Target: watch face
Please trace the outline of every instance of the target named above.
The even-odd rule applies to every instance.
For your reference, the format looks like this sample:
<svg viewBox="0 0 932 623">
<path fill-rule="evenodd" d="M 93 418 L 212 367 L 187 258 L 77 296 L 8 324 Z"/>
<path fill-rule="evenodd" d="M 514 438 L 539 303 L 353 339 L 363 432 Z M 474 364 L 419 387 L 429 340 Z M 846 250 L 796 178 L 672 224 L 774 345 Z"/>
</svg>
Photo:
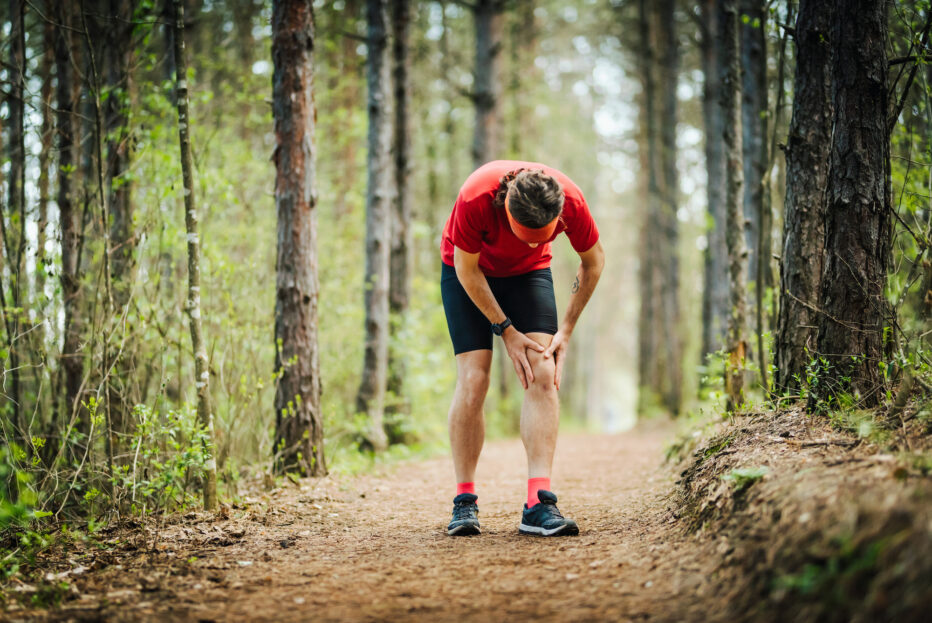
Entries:
<svg viewBox="0 0 932 623">
<path fill-rule="evenodd" d="M 502 329 L 501 325 L 497 324 L 492 324 L 491 327 L 494 334 L 499 336 L 502 335 Z"/>
</svg>

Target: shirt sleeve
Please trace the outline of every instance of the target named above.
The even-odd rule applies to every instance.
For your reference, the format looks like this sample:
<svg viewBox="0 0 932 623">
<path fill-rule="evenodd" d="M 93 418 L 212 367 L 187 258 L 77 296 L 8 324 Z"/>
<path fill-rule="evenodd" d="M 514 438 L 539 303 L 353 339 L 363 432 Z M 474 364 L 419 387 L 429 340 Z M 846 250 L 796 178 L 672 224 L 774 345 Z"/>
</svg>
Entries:
<svg viewBox="0 0 932 623">
<path fill-rule="evenodd" d="M 469 253 L 479 253 L 486 228 L 483 224 L 481 212 L 481 205 L 475 201 L 466 201 L 458 196 L 455 204 L 451 232 L 451 240 L 455 246 Z"/>
<path fill-rule="evenodd" d="M 566 224 L 566 234 L 570 241 L 572 246 L 577 253 L 582 253 L 592 248 L 599 239 L 599 232 L 586 202 L 584 199 L 574 202 L 574 209 L 572 213 L 567 214 L 568 218 Z"/>
</svg>

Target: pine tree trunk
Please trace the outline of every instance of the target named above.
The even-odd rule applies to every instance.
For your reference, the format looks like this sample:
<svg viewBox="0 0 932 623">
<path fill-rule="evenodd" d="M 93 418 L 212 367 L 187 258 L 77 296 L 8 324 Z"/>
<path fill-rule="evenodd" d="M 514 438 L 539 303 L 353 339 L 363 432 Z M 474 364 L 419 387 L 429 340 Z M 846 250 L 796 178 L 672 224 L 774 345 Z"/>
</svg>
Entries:
<svg viewBox="0 0 932 623">
<path fill-rule="evenodd" d="M 472 99 L 475 107 L 475 122 L 472 147 L 473 167 L 477 168 L 483 164 L 501 157 L 501 133 L 503 122 L 501 87 L 501 59 L 503 31 L 503 0 L 478 0 L 473 6 L 476 50 Z M 497 360 L 497 382 L 500 397 L 504 403 L 510 395 L 512 366 L 504 348 L 494 348 L 494 355 Z"/>
<path fill-rule="evenodd" d="M 747 350 L 746 329 L 747 252 L 745 244 L 744 219 L 742 207 L 743 188 L 742 147 L 742 134 L 740 103 L 741 92 L 739 46 L 738 13 L 736 0 L 722 0 L 721 9 L 723 45 L 721 62 L 723 67 L 721 97 L 724 120 L 724 145 L 726 165 L 726 239 L 729 263 L 729 300 L 730 306 L 726 345 L 728 357 L 725 379 L 728 411 L 733 411 L 740 408 L 744 401 L 744 382 L 745 360 Z"/>
<path fill-rule="evenodd" d="M 704 259 L 704 279 L 702 311 L 702 361 L 706 361 L 708 357 L 724 347 L 727 324 L 729 300 L 728 254 L 725 239 L 726 222 L 725 203 L 725 168 L 723 135 L 724 121 L 721 104 L 721 68 L 720 61 L 722 42 L 718 0 L 704 0 L 701 6 L 703 27 L 701 51 L 704 86 L 702 110 L 705 130 L 705 151 L 707 175 L 706 198 L 710 225 L 707 234 L 707 246 Z"/>
<path fill-rule="evenodd" d="M 74 194 L 74 173 L 76 166 L 76 121 L 74 109 L 77 99 L 77 88 L 72 61 L 72 26 L 75 21 L 68 2 L 57 6 L 57 22 L 69 27 L 57 29 L 54 38 L 54 48 L 56 71 L 56 108 L 58 145 L 57 198 L 61 236 L 61 278 L 64 319 L 61 367 L 64 378 L 64 402 L 62 409 L 65 427 L 78 412 L 83 372 L 83 355 L 79 349 L 84 327 L 82 311 L 82 296 L 79 267 L 79 250 L 81 245 L 82 229 Z M 87 421 L 82 419 L 79 429 L 87 431 Z"/>
<path fill-rule="evenodd" d="M 173 0 L 175 16 L 174 53 L 176 69 L 176 91 L 186 227 L 188 263 L 188 294 L 185 308 L 190 320 L 190 329 L 195 362 L 195 380 L 198 421 L 205 433 L 204 448 L 205 458 L 203 492 L 205 510 L 218 509 L 216 462 L 214 448 L 214 426 L 209 387 L 209 365 L 201 320 L 200 252 L 192 151 L 189 136 L 190 122 L 188 112 L 187 62 L 184 40 L 184 11 L 181 0 Z"/>
<path fill-rule="evenodd" d="M 325 462 L 318 335 L 318 307 L 319 291 L 317 245 L 317 214 L 315 122 L 316 116 L 313 86 L 314 15 L 311 0 L 276 0 L 273 6 L 273 109 L 275 120 L 276 207 L 278 218 L 278 243 L 275 318 L 276 357 L 275 368 L 279 377 L 275 395 L 276 435 L 275 440 L 276 468 L 282 471 L 299 470 L 306 475 L 321 476 L 328 472 Z"/>
<path fill-rule="evenodd" d="M 132 141 L 128 115 L 131 103 L 132 77 L 130 71 L 133 55 L 133 2 L 129 0 L 105 0 L 98 9 L 102 15 L 87 21 L 97 25 L 95 37 L 106 42 L 101 51 L 102 76 L 106 97 L 102 106 L 103 126 L 106 136 L 106 166 L 104 170 L 108 211 L 110 218 L 110 266 L 112 278 L 114 312 L 118 319 L 124 316 L 134 281 L 134 267 L 135 235 L 133 229 L 132 183 L 129 177 Z M 126 416 L 140 397 L 132 395 L 135 348 L 135 342 L 132 335 L 127 335 L 122 323 L 118 320 L 117 337 L 107 345 L 106 368 L 113 370 L 109 377 L 108 407 L 112 426 L 112 444 L 118 448 L 121 433 L 125 433 L 127 428 Z"/>
<path fill-rule="evenodd" d="M 770 239 L 772 222 L 769 212 L 769 194 L 763 185 L 768 161 L 767 146 L 768 85 L 766 71 L 766 12 L 763 0 L 740 0 L 740 46 L 742 77 L 742 141 L 745 183 L 743 201 L 746 224 L 746 245 L 749 250 L 748 263 L 748 277 L 754 282 L 755 304 L 754 333 L 756 337 L 756 355 L 759 361 L 762 385 L 766 387 L 766 354 L 763 347 L 764 319 L 764 292 L 772 283 L 769 277 Z"/>
<path fill-rule="evenodd" d="M 781 266 L 780 300 L 776 341 L 776 383 L 783 391 L 796 392 L 806 380 L 806 368 L 816 349 L 817 310 L 823 266 L 825 191 L 828 181 L 829 159 L 832 142 L 832 66 L 835 47 L 832 43 L 831 27 L 835 3 L 818 0 L 801 0 L 796 25 L 796 65 L 793 106 L 786 148 L 786 188 Z"/>
<path fill-rule="evenodd" d="M 390 10 L 392 29 L 392 83 L 394 101 L 391 155 L 395 189 L 391 209 L 391 234 L 389 304 L 392 317 L 390 324 L 391 334 L 389 353 L 387 390 L 392 394 L 392 403 L 387 410 L 393 421 L 385 423 L 390 443 L 402 442 L 405 436 L 402 416 L 411 410 L 404 391 L 404 382 L 406 371 L 404 351 L 399 336 L 403 331 L 410 302 L 413 252 L 411 221 L 412 215 L 410 185 L 411 161 L 411 135 L 409 105 L 411 91 L 409 49 L 411 11 L 410 0 L 390 0 Z"/>
<path fill-rule="evenodd" d="M 682 367 L 682 344 L 679 332 L 679 262 L 678 221 L 679 185 L 676 162 L 677 157 L 676 132 L 678 118 L 677 105 L 677 94 L 679 63 L 679 48 L 676 33 L 675 0 L 657 0 L 653 3 L 655 10 L 655 27 L 657 32 L 658 68 L 658 95 L 660 166 L 660 211 L 657 215 L 661 274 L 660 307 L 657 311 L 662 347 L 657 363 L 662 367 L 658 370 L 659 387 L 665 409 L 675 416 L 679 414 L 681 407 L 683 378 Z"/>
<path fill-rule="evenodd" d="M 639 22 L 643 40 L 641 46 L 641 77 L 643 88 L 641 111 L 645 134 L 643 143 L 646 180 L 647 213 L 645 217 L 641 253 L 641 309 L 639 324 L 640 411 L 644 412 L 655 403 L 676 416 L 680 409 L 682 381 L 681 342 L 679 338 L 678 269 L 678 232 L 676 215 L 678 198 L 675 133 L 677 114 L 676 95 L 678 60 L 678 50 L 674 29 L 674 3 L 670 0 L 649 3 L 641 0 L 639 4 Z"/>
<path fill-rule="evenodd" d="M 366 264 L 364 289 L 366 316 L 365 322 L 366 344 L 360 385 L 357 395 L 357 411 L 368 415 L 368 429 L 365 442 L 376 450 L 384 449 L 387 444 L 383 423 L 386 387 L 389 332 L 389 306 L 390 218 L 392 195 L 392 177 L 389 159 L 391 119 L 389 92 L 389 66 L 387 53 L 386 8 L 383 0 L 367 0 L 366 7 L 368 26 L 367 60 L 368 106 L 368 173 L 366 211 Z"/>
<path fill-rule="evenodd" d="M 473 96 L 476 116 L 472 150 L 474 165 L 478 167 L 490 160 L 500 157 L 501 147 L 502 112 L 501 83 L 501 60 L 503 25 L 503 0 L 477 0 L 474 6 L 476 42 L 476 54 Z"/>
<path fill-rule="evenodd" d="M 833 17 L 830 40 L 835 50 L 832 66 L 833 136 L 826 196 L 825 254 L 818 308 L 818 352 L 828 363 L 827 369 L 820 370 L 820 381 L 810 403 L 830 400 L 836 393 L 850 393 L 865 408 L 877 406 L 884 398 L 883 381 L 878 364 L 884 356 L 884 331 L 892 311 L 885 298 L 886 272 L 890 262 L 892 231 L 890 203 L 890 146 L 886 123 L 888 113 L 887 18 L 886 3 L 882 0 L 839 0 Z"/>
</svg>

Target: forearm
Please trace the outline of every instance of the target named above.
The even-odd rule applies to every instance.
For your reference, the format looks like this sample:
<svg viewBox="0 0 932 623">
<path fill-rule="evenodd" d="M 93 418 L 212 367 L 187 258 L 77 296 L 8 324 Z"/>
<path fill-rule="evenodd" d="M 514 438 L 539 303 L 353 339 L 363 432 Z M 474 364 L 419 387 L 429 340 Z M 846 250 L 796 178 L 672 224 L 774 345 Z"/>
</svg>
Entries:
<svg viewBox="0 0 932 623">
<path fill-rule="evenodd" d="M 467 267 L 463 268 L 457 267 L 456 270 L 458 279 L 472 301 L 476 306 L 491 323 L 502 323 L 506 317 L 494 296 L 483 273 L 476 268 Z"/>
<path fill-rule="evenodd" d="M 568 333 L 572 332 L 583 310 L 591 297 L 600 278 L 603 265 L 599 263 L 590 264 L 582 263 L 578 269 L 567 308 L 560 326 L 560 330 Z"/>
</svg>

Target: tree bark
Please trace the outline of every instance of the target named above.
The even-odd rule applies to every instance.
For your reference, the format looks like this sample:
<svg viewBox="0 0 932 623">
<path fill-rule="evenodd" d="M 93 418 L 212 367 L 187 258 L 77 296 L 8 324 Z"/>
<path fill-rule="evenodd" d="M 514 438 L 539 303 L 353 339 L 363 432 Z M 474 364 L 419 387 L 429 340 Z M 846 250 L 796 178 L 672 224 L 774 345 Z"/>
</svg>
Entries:
<svg viewBox="0 0 932 623">
<path fill-rule="evenodd" d="M 41 103 L 40 149 L 38 161 L 37 195 L 38 193 L 35 284 L 37 320 L 45 319 L 46 307 L 45 289 L 48 270 L 46 248 L 47 242 L 49 191 L 49 172 L 54 135 L 53 126 L 53 86 L 54 46 L 55 32 L 51 22 L 45 21 L 43 28 L 43 52 L 39 70 L 41 81 L 40 97 Z M 44 343 L 48 329 L 43 327 L 39 331 L 39 343 Z"/>
<path fill-rule="evenodd" d="M 77 99 L 77 93 L 72 60 L 72 28 L 75 20 L 69 3 L 60 3 L 57 8 L 57 22 L 67 27 L 55 30 L 54 49 L 57 78 L 56 91 L 56 109 L 58 144 L 57 199 L 61 236 L 61 278 L 64 319 L 61 365 L 65 385 L 63 412 L 66 424 L 78 413 L 83 372 L 83 355 L 80 351 L 80 342 L 84 327 L 82 312 L 82 297 L 79 260 L 82 232 L 79 212 L 75 204 L 74 189 L 74 171 L 76 167 L 76 121 L 74 109 Z M 87 422 L 82 418 L 79 429 L 87 431 Z"/>
<path fill-rule="evenodd" d="M 411 11 L 410 0 L 391 0 L 390 9 L 392 32 L 392 84 L 394 99 L 391 156 L 395 190 L 391 208 L 391 232 L 389 302 L 392 318 L 390 324 L 391 335 L 389 352 L 387 389 L 392 395 L 392 403 L 387 410 L 393 421 L 385 423 L 390 443 L 402 442 L 405 437 L 403 422 L 398 418 L 411 411 L 404 390 L 406 368 L 403 344 L 399 343 L 402 335 L 410 300 L 413 253 L 411 221 L 412 215 L 410 185 L 411 161 L 411 135 L 409 105 L 411 91 L 409 48 Z"/>
<path fill-rule="evenodd" d="M 389 332 L 389 306 L 390 218 L 392 195 L 392 177 L 389 163 L 391 106 L 388 96 L 389 68 L 387 53 L 386 8 L 383 0 L 367 0 L 366 7 L 368 27 L 367 58 L 368 114 L 369 123 L 367 164 L 368 172 L 366 210 L 366 264 L 364 289 L 366 314 L 365 325 L 366 340 L 363 368 L 357 398 L 357 411 L 368 416 L 368 430 L 365 434 L 365 442 L 374 449 L 381 450 L 387 445 L 383 424 L 386 387 Z"/>
<path fill-rule="evenodd" d="M 658 0 L 653 3 L 656 13 L 657 48 L 660 52 L 658 68 L 658 102 L 660 138 L 660 211 L 657 215 L 660 237 L 661 281 L 659 317 L 663 352 L 659 353 L 659 386 L 665 409 L 675 416 L 679 414 L 681 407 L 683 378 L 682 369 L 682 343 L 679 332 L 679 263 L 678 220 L 679 186 L 676 162 L 677 157 L 676 132 L 678 119 L 677 94 L 679 63 L 679 51 L 676 33 L 675 0 Z"/>
<path fill-rule="evenodd" d="M 718 0 L 704 0 L 701 6 L 703 23 L 701 52 L 704 86 L 702 111 L 705 130 L 705 150 L 707 177 L 706 195 L 709 224 L 704 262 L 702 357 L 704 362 L 712 355 L 724 347 L 727 324 L 729 301 L 728 253 L 725 238 L 726 223 L 725 202 L 725 166 L 723 137 L 724 119 L 721 104 L 721 68 L 722 40 Z"/>
<path fill-rule="evenodd" d="M 768 90 L 765 28 L 767 12 L 763 0 L 740 0 L 740 48 L 742 72 L 742 141 L 745 183 L 743 200 L 746 223 L 746 245 L 749 250 L 748 263 L 748 276 L 754 281 L 756 354 L 759 362 L 762 386 L 767 388 L 767 363 L 763 345 L 764 321 L 764 296 L 766 289 L 773 285 L 770 269 L 772 219 L 770 213 L 769 192 L 764 183 L 768 162 Z"/>
<path fill-rule="evenodd" d="M 639 20 L 643 40 L 641 45 L 642 119 L 646 128 L 642 146 L 645 150 L 647 211 L 645 215 L 640 264 L 641 299 L 639 355 L 640 361 L 639 403 L 642 413 L 655 403 L 674 415 L 680 411 L 682 381 L 681 342 L 679 338 L 678 269 L 678 230 L 677 225 L 678 179 L 676 169 L 676 145 L 678 48 L 675 35 L 674 1 L 670 0 L 651 2 L 639 0 Z"/>
<path fill-rule="evenodd" d="M 197 207 L 195 197 L 193 160 L 189 135 L 190 123 L 188 112 L 187 62 L 184 40 L 184 15 L 183 0 L 173 0 L 175 24 L 174 43 L 174 53 L 176 69 L 176 94 L 183 183 L 188 262 L 188 295 L 185 308 L 190 320 L 190 329 L 195 362 L 195 384 L 197 396 L 197 410 L 198 420 L 205 433 L 203 448 L 206 459 L 203 476 L 203 490 L 204 506 L 206 510 L 216 510 L 218 506 L 213 414 L 211 410 L 209 383 L 209 363 L 202 329 L 201 316 L 200 259 Z"/>
<path fill-rule="evenodd" d="M 501 75 L 501 64 L 503 29 L 503 0 L 479 0 L 473 4 L 476 50 L 472 99 L 475 109 L 475 121 L 472 147 L 473 167 L 477 168 L 490 161 L 501 157 L 501 141 L 503 121 Z M 512 367 L 504 348 L 496 348 L 494 354 L 497 360 L 497 381 L 500 399 L 505 403 L 510 393 Z M 448 114 L 448 126 L 452 133 L 453 119 Z"/>
<path fill-rule="evenodd" d="M 884 399 L 883 382 L 878 363 L 883 359 L 885 323 L 892 312 L 884 296 L 887 269 L 890 262 L 892 230 L 890 202 L 890 147 L 886 124 L 888 112 L 887 19 L 886 3 L 882 0 L 839 0 L 831 24 L 831 42 L 835 49 L 832 66 L 833 136 L 828 179 L 825 227 L 825 254 L 819 300 L 818 331 L 818 353 L 828 364 L 819 371 L 818 391 L 813 393 L 811 403 L 829 400 L 838 393 L 849 393 L 865 408 L 877 406 Z"/>
<path fill-rule="evenodd" d="M 501 150 L 502 108 L 501 85 L 501 60 L 504 6 L 502 0 L 478 0 L 474 5 L 476 41 L 476 53 L 473 97 L 476 115 L 472 151 L 474 164 L 477 168 L 486 162 L 499 157 Z"/>
<path fill-rule="evenodd" d="M 26 244 L 25 227 L 25 156 L 24 123 L 25 61 L 24 0 L 9 0 L 10 33 L 9 38 L 10 52 L 8 69 L 9 95 L 6 99 L 8 110 L 8 149 L 7 154 L 10 164 L 8 179 L 7 200 L 4 212 L 0 217 L 9 275 L 9 301 L 0 301 L 3 306 L 8 305 L 15 310 L 22 306 L 23 283 L 25 275 L 23 258 Z M 10 395 L 13 426 L 17 433 L 25 435 L 26 431 L 21 430 L 22 396 L 21 390 L 20 349 L 24 341 L 16 342 L 20 336 L 21 314 L 17 311 L 8 312 L 9 373 L 11 378 Z"/>
<path fill-rule="evenodd" d="M 273 109 L 275 121 L 276 209 L 278 217 L 278 242 L 275 316 L 276 372 L 279 376 L 275 396 L 276 428 L 275 446 L 276 468 L 282 471 L 297 469 L 306 475 L 321 476 L 328 472 L 325 462 L 318 335 L 318 307 L 319 291 L 317 247 L 317 213 L 315 123 L 316 115 L 313 86 L 314 14 L 311 0 L 276 0 L 273 5 Z"/>
<path fill-rule="evenodd" d="M 728 358 L 725 379 L 728 411 L 738 410 L 744 402 L 744 382 L 745 360 L 747 350 L 746 325 L 747 250 L 745 245 L 744 216 L 742 208 L 743 179 L 742 156 L 742 132 L 740 104 L 741 91 L 739 47 L 738 13 L 736 0 L 722 0 L 721 9 L 723 45 L 721 62 L 723 67 L 721 99 L 724 119 L 724 145 L 726 165 L 726 240 L 729 264 L 729 319 L 727 333 L 727 346 Z"/>
<path fill-rule="evenodd" d="M 780 300 L 776 341 L 776 385 L 785 392 L 797 392 L 806 381 L 806 368 L 816 349 L 817 309 L 823 268 L 825 203 L 832 135 L 832 69 L 834 49 L 831 29 L 835 3 L 818 0 L 801 0 L 795 29 L 796 57 L 793 106 L 786 148 L 786 188 L 781 266 Z"/>
</svg>

